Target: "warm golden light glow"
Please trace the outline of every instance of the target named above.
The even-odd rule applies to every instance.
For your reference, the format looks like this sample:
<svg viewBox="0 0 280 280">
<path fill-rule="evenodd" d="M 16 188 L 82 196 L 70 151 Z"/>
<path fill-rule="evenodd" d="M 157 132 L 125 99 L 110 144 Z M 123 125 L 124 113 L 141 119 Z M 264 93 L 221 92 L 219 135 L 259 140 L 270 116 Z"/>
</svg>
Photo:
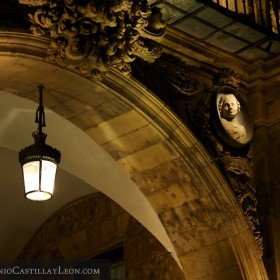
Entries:
<svg viewBox="0 0 280 280">
<path fill-rule="evenodd" d="M 29 162 L 23 165 L 24 182 L 25 188 L 25 193 L 27 198 L 31 200 L 38 201 L 42 201 L 47 200 L 51 198 L 53 193 L 54 187 L 55 178 L 57 166 L 56 164 L 50 161 L 44 160 L 36 161 Z"/>
</svg>

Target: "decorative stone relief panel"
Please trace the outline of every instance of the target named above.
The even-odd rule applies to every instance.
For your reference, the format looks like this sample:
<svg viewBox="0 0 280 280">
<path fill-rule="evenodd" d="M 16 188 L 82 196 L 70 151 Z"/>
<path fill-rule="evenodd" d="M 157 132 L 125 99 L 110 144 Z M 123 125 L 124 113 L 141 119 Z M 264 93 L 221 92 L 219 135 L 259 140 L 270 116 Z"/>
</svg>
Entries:
<svg viewBox="0 0 280 280">
<path fill-rule="evenodd" d="M 260 259 L 263 253 L 263 247 L 262 236 L 260 230 L 260 224 L 259 215 L 257 211 L 257 206 L 256 191 L 253 178 L 253 169 L 250 142 L 252 138 L 253 128 L 246 102 L 243 98 L 241 93 L 237 90 L 238 84 L 236 77 L 237 73 L 229 69 L 223 69 L 217 74 L 219 82 L 215 81 L 213 87 L 208 88 L 204 93 L 197 106 L 195 115 L 199 115 L 198 121 L 194 121 L 192 126 L 195 133 L 215 159 L 215 160 L 228 181 L 230 186 L 236 197 L 238 202 L 242 209 L 247 222 L 255 238 L 257 246 L 256 249 Z"/>
<path fill-rule="evenodd" d="M 161 14 L 158 8 L 151 8 L 146 0 L 95 1 L 91 0 L 80 1 L 70 0 L 57 1 L 51 0 L 19 0 L 20 3 L 29 7 L 28 17 L 32 24 L 31 29 L 35 35 L 46 35 L 51 37 L 51 43 L 48 50 L 48 60 L 64 66 L 68 66 L 84 75 L 89 77 L 96 81 L 100 81 L 107 71 L 112 67 L 127 75 L 131 73 L 130 64 L 137 56 L 151 63 L 162 54 L 161 46 L 154 41 L 165 35 L 165 24 L 161 17 Z"/>
<path fill-rule="evenodd" d="M 253 170 L 250 140 L 251 142 L 253 131 L 253 125 L 249 114 L 249 110 L 242 94 L 238 91 L 239 81 L 238 73 L 230 69 L 221 69 L 216 75 L 212 89 L 205 96 L 207 100 L 199 104 L 201 110 L 208 103 L 210 104 L 209 113 L 202 113 L 205 119 L 204 122 L 207 133 L 207 137 L 203 142 L 212 152 L 218 164 L 228 180 L 233 191 L 238 201 L 241 206 L 246 219 L 254 235 L 257 245 L 259 256 L 261 257 L 263 252 L 263 248 L 259 217 L 257 211 L 257 206 L 256 191 L 253 179 Z M 199 136 L 198 131 L 199 127 L 197 125 L 196 131 Z"/>
<path fill-rule="evenodd" d="M 212 108 L 213 106 L 212 114 L 215 119 L 213 122 L 218 135 L 225 142 L 230 146 L 235 147 L 241 147 L 247 144 L 251 141 L 253 132 L 253 125 L 249 115 L 249 111 L 246 103 L 237 89 L 239 85 L 239 78 L 237 73 L 230 69 L 221 69 L 214 79 L 214 85 L 216 88 L 215 98 L 213 98 Z"/>
<path fill-rule="evenodd" d="M 253 128 L 246 102 L 238 89 L 240 79 L 238 74 L 230 69 L 222 69 L 215 75 L 212 74 L 212 84 L 205 78 L 205 73 L 199 74 L 199 69 L 193 69 L 185 65 L 185 63 L 173 57 L 163 54 L 154 64 L 150 65 L 144 62 L 136 61 L 133 65 L 133 74 L 143 83 L 154 92 L 171 107 L 176 114 L 187 124 L 213 157 L 228 181 L 231 188 L 234 193 L 254 236 L 257 243 L 257 251 L 261 259 L 263 250 L 262 239 L 260 231 L 260 223 L 257 211 L 257 207 L 256 192 L 253 179 L 253 171 L 250 142 L 252 138 Z"/>
<path fill-rule="evenodd" d="M 132 65 L 132 74 L 156 94 L 167 104 L 171 107 L 176 114 L 182 118 L 184 122 L 189 123 L 193 116 L 194 109 L 196 105 L 198 98 L 204 91 L 204 84 L 199 79 L 199 75 L 192 71 L 181 60 L 163 53 L 161 57 L 152 64 L 147 63 L 138 59 Z"/>
</svg>

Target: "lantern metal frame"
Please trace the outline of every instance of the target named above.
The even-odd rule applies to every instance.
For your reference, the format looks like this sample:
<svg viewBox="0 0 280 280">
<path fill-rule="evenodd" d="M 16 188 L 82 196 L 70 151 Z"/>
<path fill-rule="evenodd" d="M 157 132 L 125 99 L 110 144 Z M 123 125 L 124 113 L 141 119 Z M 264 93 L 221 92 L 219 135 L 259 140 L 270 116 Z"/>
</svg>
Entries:
<svg viewBox="0 0 280 280">
<path fill-rule="evenodd" d="M 43 92 L 44 86 L 39 84 L 38 88 L 39 96 L 39 105 L 36 114 L 35 121 L 38 125 L 38 129 L 32 133 L 35 143 L 23 149 L 19 153 L 19 162 L 21 163 L 23 174 L 25 186 L 25 194 L 26 198 L 36 201 L 41 201 L 46 200 L 51 198 L 53 194 L 53 186 L 50 191 L 42 190 L 42 179 L 44 175 L 43 164 L 44 162 L 48 162 L 51 164 L 55 164 L 55 169 L 53 181 L 53 185 L 55 180 L 56 169 L 60 162 L 61 158 L 61 153 L 56 149 L 46 144 L 45 142 L 47 135 L 43 131 L 43 127 L 46 127 L 45 115 L 43 103 Z M 31 190 L 27 191 L 26 180 L 26 175 L 24 171 L 24 166 L 27 164 L 32 164 L 32 162 L 39 162 L 38 178 L 38 186 Z"/>
</svg>

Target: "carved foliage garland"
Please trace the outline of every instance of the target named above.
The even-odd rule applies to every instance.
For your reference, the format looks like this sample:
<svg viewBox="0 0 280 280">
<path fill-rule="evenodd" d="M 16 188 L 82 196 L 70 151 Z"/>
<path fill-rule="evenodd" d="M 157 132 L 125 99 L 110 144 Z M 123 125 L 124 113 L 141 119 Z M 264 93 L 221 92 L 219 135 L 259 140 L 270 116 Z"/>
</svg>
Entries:
<svg viewBox="0 0 280 280">
<path fill-rule="evenodd" d="M 52 62 L 73 67 L 78 70 L 83 74 L 95 80 L 99 81 L 112 66 L 124 74 L 129 75 L 131 71 L 129 65 L 136 57 L 140 57 L 148 62 L 152 62 L 161 55 L 162 50 L 159 44 L 154 41 L 163 36 L 165 31 L 165 23 L 162 21 L 160 11 L 149 6 L 146 0 L 84 0 L 80 1 L 70 0 L 19 0 L 19 3 L 29 6 L 30 10 L 28 16 L 32 24 L 31 29 L 34 34 L 39 35 L 49 35 L 52 40 L 48 52 L 48 59 Z"/>
</svg>

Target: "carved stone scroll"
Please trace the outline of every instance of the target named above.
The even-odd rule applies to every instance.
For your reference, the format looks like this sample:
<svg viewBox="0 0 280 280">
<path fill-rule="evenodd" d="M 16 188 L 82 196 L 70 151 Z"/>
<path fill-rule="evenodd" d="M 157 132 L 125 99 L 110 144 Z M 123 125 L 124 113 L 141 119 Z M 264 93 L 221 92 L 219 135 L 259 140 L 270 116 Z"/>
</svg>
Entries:
<svg viewBox="0 0 280 280">
<path fill-rule="evenodd" d="M 81 1 L 69 0 L 63 0 L 59 1 L 51 0 L 19 0 L 19 3 L 26 5 L 30 8 L 28 16 L 32 24 L 31 29 L 34 34 L 51 36 L 52 41 L 48 50 L 48 60 L 57 63 L 61 65 L 68 66 L 99 82 L 109 69 L 113 67 L 126 75 L 131 75 L 130 63 L 138 57 L 149 62 L 153 62 L 161 55 L 162 51 L 161 46 L 155 41 L 164 35 L 166 26 L 162 19 L 159 9 L 149 7 L 147 0 L 106 0 L 102 1 L 94 0 L 85 0 Z"/>
</svg>

